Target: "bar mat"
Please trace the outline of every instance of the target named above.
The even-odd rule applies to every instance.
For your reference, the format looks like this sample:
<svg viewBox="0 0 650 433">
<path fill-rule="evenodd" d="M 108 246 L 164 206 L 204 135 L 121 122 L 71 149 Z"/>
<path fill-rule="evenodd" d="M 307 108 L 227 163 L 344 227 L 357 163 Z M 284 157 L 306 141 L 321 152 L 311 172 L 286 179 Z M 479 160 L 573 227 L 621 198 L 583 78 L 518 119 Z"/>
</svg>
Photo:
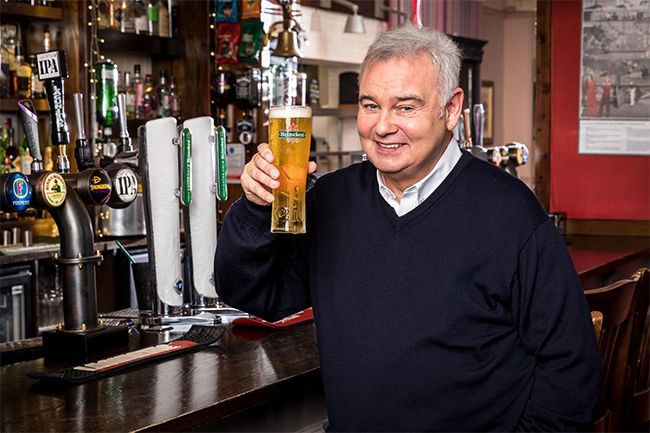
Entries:
<svg viewBox="0 0 650 433">
<path fill-rule="evenodd" d="M 86 364 L 51 372 L 28 372 L 26 376 L 33 379 L 62 381 L 76 384 L 97 379 L 110 375 L 123 372 L 129 369 L 207 347 L 221 338 L 226 328 L 222 325 L 215 326 L 193 325 L 184 335 L 170 342 L 137 350 Z"/>
<path fill-rule="evenodd" d="M 259 318 L 243 317 L 233 320 L 233 326 L 237 326 L 259 328 L 264 328 L 279 329 L 291 327 L 306 322 L 312 321 L 314 317 L 312 308 L 307 309 L 274 322 L 269 322 Z"/>
</svg>

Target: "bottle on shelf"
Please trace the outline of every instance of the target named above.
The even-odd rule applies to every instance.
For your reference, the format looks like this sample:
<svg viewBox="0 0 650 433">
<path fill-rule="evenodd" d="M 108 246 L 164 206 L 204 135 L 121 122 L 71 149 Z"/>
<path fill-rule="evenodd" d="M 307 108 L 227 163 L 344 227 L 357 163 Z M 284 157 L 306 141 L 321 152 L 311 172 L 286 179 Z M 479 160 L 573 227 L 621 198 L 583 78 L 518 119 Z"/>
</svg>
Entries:
<svg viewBox="0 0 650 433">
<path fill-rule="evenodd" d="M 126 115 L 129 120 L 135 118 L 135 97 L 133 85 L 131 78 L 131 73 L 125 70 L 124 75 L 124 90 L 126 102 Z"/>
<path fill-rule="evenodd" d="M 147 7 L 148 29 L 150 35 L 155 36 L 159 36 L 159 19 L 160 9 L 159 4 L 157 0 L 149 0 Z"/>
<path fill-rule="evenodd" d="M 181 103 L 180 96 L 177 89 L 175 77 L 171 75 L 170 80 L 170 89 L 171 111 L 171 115 L 180 121 L 181 113 Z"/>
<path fill-rule="evenodd" d="M 132 2 L 125 0 L 120 0 L 115 12 L 115 18 L 117 25 L 116 30 L 122 33 L 135 33 L 134 27 L 133 16 Z"/>
<path fill-rule="evenodd" d="M 31 83 L 32 95 L 32 99 L 41 99 L 46 97 L 43 82 L 39 80 L 37 68 L 36 63 L 36 55 L 30 55 L 29 57 L 30 61 L 29 62 L 32 69 Z"/>
<path fill-rule="evenodd" d="M 132 85 L 134 90 L 135 118 L 140 119 L 144 118 L 144 106 L 143 102 L 144 90 L 144 82 L 141 76 L 141 68 L 139 64 L 134 64 L 134 73 L 132 81 Z"/>
<path fill-rule="evenodd" d="M 149 23 L 147 13 L 147 7 L 143 0 L 134 0 L 132 7 L 132 13 L 134 26 L 134 30 L 136 34 L 149 34 Z"/>
<path fill-rule="evenodd" d="M 165 37 L 170 37 L 171 35 L 170 17 L 170 13 L 167 7 L 166 1 L 160 0 L 156 0 L 158 3 L 159 12 L 158 29 L 158 36 Z"/>
<path fill-rule="evenodd" d="M 104 129 L 104 135 L 111 136 L 113 126 L 117 126 L 118 114 L 117 99 L 119 74 L 117 65 L 108 59 L 104 61 L 96 64 L 94 68 L 94 76 L 96 91 L 96 120 Z"/>
<path fill-rule="evenodd" d="M 165 70 L 160 70 L 160 78 L 159 83 L 156 87 L 155 91 L 156 97 L 159 103 L 158 106 L 158 117 L 169 117 L 172 115 L 171 102 L 171 92 L 169 87 L 167 84 L 167 75 Z"/>
<path fill-rule="evenodd" d="M 20 146 L 20 164 L 19 169 L 22 173 L 27 175 L 31 174 L 31 164 L 33 160 L 30 153 L 29 149 L 29 145 L 26 134 L 24 135 Z"/>
<path fill-rule="evenodd" d="M 143 118 L 153 118 L 156 116 L 158 107 L 158 102 L 156 98 L 155 88 L 151 74 L 147 74 L 145 78 L 143 98 Z"/>
<path fill-rule="evenodd" d="M 8 167 L 9 171 L 12 172 L 17 170 L 17 168 L 14 164 L 15 160 L 19 157 L 20 153 L 18 148 L 15 144 L 15 139 L 14 130 L 11 124 L 11 119 L 7 119 L 8 125 L 8 139 L 7 146 L 4 153 L 5 163 Z"/>
<path fill-rule="evenodd" d="M 218 106 L 225 106 L 233 100 L 234 93 L 233 88 L 233 79 L 232 74 L 228 71 L 224 69 L 217 70 L 215 90 L 217 100 L 216 102 Z"/>
<path fill-rule="evenodd" d="M 43 30 L 43 52 L 47 52 L 50 51 L 51 47 L 51 34 L 49 26 L 45 26 Z"/>
<path fill-rule="evenodd" d="M 22 50 L 22 41 L 19 33 L 16 41 L 15 52 L 16 62 L 15 85 L 15 93 L 18 98 L 31 98 L 32 96 L 31 90 L 32 72 L 32 67 L 25 61 Z"/>
</svg>

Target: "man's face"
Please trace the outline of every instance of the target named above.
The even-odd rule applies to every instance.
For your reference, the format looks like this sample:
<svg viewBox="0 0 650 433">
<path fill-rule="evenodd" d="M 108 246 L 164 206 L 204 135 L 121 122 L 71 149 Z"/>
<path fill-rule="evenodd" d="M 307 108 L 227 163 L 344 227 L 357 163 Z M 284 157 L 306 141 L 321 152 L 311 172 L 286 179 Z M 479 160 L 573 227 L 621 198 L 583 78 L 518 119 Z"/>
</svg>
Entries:
<svg viewBox="0 0 650 433">
<path fill-rule="evenodd" d="M 429 53 L 374 62 L 361 77 L 359 92 L 360 103 L 357 124 L 362 147 L 368 158 L 379 171 L 383 173 L 384 180 L 393 192 L 401 191 L 419 181 L 433 168 L 445 149 L 451 137 L 451 131 L 457 123 L 463 98 L 462 89 L 455 89 L 452 101 L 440 116 L 440 98 L 436 84 L 436 76 Z"/>
</svg>

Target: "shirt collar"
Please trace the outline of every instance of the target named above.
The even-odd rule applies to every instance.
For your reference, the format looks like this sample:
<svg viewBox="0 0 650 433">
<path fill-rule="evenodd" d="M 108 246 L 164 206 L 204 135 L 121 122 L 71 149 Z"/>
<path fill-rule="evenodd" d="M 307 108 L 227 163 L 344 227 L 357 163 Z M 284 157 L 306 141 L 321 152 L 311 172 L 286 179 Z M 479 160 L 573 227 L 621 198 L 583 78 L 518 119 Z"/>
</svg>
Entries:
<svg viewBox="0 0 650 433">
<path fill-rule="evenodd" d="M 412 210 L 429 197 L 444 180 L 451 171 L 461 157 L 462 154 L 453 135 L 450 142 L 438 161 L 429 173 L 422 179 L 413 185 L 405 189 L 402 195 L 402 200 L 398 202 L 394 193 L 387 187 L 379 170 L 376 171 L 378 185 L 380 194 L 395 210 L 399 216 L 401 216 Z"/>
</svg>

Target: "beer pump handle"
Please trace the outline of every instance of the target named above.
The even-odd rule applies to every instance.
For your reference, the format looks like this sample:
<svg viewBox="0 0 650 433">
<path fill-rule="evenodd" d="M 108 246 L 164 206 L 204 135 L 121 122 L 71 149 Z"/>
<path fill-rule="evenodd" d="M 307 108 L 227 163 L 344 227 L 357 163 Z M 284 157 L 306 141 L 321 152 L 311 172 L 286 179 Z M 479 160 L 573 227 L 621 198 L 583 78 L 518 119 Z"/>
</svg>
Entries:
<svg viewBox="0 0 650 433">
<path fill-rule="evenodd" d="M 59 147 L 59 155 L 57 161 L 58 170 L 63 173 L 68 173 L 70 169 L 70 163 L 67 156 L 66 145 L 70 143 L 64 103 L 65 93 L 63 79 L 68 77 L 67 64 L 64 50 L 58 50 L 37 54 L 37 68 L 39 80 L 44 81 L 44 85 L 46 92 L 51 114 L 51 134 L 52 144 Z"/>
<path fill-rule="evenodd" d="M 465 147 L 468 148 L 472 147 L 471 123 L 470 116 L 470 110 L 469 108 L 465 108 L 462 113 L 463 117 L 465 140 Z"/>
<path fill-rule="evenodd" d="M 181 204 L 186 207 L 189 207 L 192 200 L 192 134 L 189 128 L 184 128 L 181 133 L 181 143 L 180 141 L 181 151 Z"/>
<path fill-rule="evenodd" d="M 86 140 L 85 129 L 85 124 L 83 106 L 83 93 L 74 93 L 73 97 L 75 106 L 75 114 L 77 130 L 77 140 Z"/>
<path fill-rule="evenodd" d="M 484 124 L 484 118 L 485 114 L 483 104 L 475 104 L 473 108 L 473 112 L 475 129 L 476 145 L 482 148 L 483 144 Z"/>
<path fill-rule="evenodd" d="M 42 157 L 39 144 L 38 125 L 38 118 L 35 109 L 31 100 L 26 99 L 18 102 L 18 105 L 20 109 L 19 114 L 23 125 L 23 129 L 28 142 L 30 153 L 33 159 L 31 166 L 31 172 L 38 172 L 43 170 Z"/>
<path fill-rule="evenodd" d="M 75 142 L 75 159 L 80 170 L 94 166 L 90 148 L 88 145 L 85 133 L 85 128 L 83 104 L 83 93 L 75 93 L 74 95 L 75 114 L 77 130 L 77 138 Z"/>
<path fill-rule="evenodd" d="M 117 97 L 118 101 L 118 106 L 120 129 L 119 147 L 118 150 L 119 153 L 131 152 L 133 151 L 133 147 L 131 143 L 131 139 L 129 135 L 128 130 L 126 112 L 126 94 L 120 92 Z"/>
<path fill-rule="evenodd" d="M 225 201 L 228 197 L 227 182 L 226 169 L 227 171 L 226 162 L 226 129 L 222 126 L 215 127 L 215 149 L 214 149 L 216 162 L 214 166 L 214 170 L 216 187 L 216 193 L 218 201 Z"/>
</svg>

